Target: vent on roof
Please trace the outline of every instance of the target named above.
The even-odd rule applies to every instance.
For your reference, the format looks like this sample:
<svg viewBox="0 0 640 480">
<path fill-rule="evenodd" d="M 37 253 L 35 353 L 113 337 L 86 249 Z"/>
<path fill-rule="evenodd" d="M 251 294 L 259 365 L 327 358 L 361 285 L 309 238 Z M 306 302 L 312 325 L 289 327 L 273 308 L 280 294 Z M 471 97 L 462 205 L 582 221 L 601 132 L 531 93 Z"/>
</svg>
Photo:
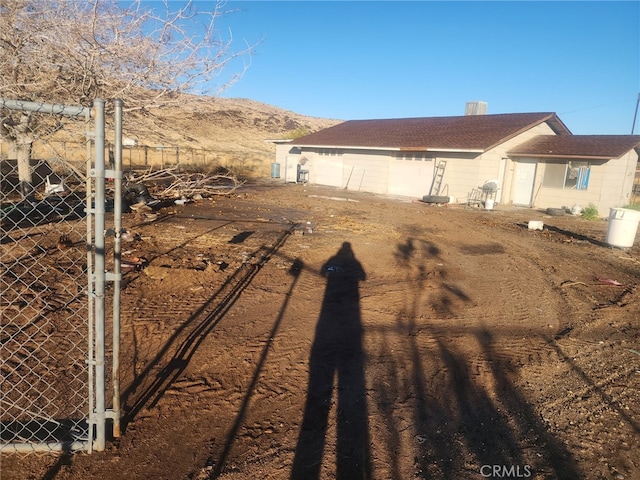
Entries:
<svg viewBox="0 0 640 480">
<path fill-rule="evenodd" d="M 487 112 L 487 102 L 481 101 L 476 101 L 472 102 L 466 102 L 465 116 L 478 115 L 485 115 Z"/>
</svg>

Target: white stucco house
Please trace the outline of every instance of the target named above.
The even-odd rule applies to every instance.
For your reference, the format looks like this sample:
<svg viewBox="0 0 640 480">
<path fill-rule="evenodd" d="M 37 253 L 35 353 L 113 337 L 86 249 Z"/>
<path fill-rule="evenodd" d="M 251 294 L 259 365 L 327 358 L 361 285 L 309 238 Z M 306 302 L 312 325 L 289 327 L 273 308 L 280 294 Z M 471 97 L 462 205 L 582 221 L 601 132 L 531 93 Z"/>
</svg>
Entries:
<svg viewBox="0 0 640 480">
<path fill-rule="evenodd" d="M 449 196 L 456 203 L 464 203 L 488 181 L 498 185 L 495 200 L 499 203 L 542 208 L 594 204 L 602 215 L 608 214 L 608 209 L 629 204 L 640 151 L 640 136 L 624 135 L 573 135 L 555 113 L 537 113 L 525 113 L 348 121 L 296 139 L 276 141 L 276 160 L 280 177 L 289 182 L 300 181 L 368 192 L 421 198 L 427 195 Z"/>
</svg>

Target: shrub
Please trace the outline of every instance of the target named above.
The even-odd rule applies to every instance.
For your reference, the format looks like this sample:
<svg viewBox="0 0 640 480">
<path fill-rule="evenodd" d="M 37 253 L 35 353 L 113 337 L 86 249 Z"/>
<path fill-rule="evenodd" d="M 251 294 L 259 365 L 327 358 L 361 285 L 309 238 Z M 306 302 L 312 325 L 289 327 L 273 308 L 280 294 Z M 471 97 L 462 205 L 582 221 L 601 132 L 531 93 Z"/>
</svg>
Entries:
<svg viewBox="0 0 640 480">
<path fill-rule="evenodd" d="M 599 218 L 598 210 L 596 206 L 592 203 L 590 203 L 588 207 L 584 208 L 581 213 L 582 217 L 588 220 L 593 220 Z"/>
</svg>

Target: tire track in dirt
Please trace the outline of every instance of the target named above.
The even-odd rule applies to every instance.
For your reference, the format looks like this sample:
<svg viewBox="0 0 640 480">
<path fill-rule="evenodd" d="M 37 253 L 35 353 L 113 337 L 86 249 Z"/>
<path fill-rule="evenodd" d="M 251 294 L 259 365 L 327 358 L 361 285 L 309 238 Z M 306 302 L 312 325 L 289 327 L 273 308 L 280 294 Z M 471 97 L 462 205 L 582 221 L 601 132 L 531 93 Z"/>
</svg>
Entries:
<svg viewBox="0 0 640 480">
<path fill-rule="evenodd" d="M 532 338 L 532 334 L 548 331 L 550 323 L 556 324 L 561 309 L 553 295 L 546 292 L 544 279 L 534 282 L 541 274 L 536 266 L 521 260 L 527 256 L 521 249 L 500 241 L 480 228 L 474 231 L 473 242 L 465 242 L 454 252 L 447 246 L 441 246 L 438 258 L 444 261 L 444 270 L 454 273 L 435 280 L 429 300 L 432 316 L 425 334 L 432 337 L 430 341 L 419 334 L 415 348 L 421 358 L 433 358 L 431 366 L 423 361 L 420 367 L 414 362 L 413 370 L 418 372 L 423 393 L 417 393 L 416 424 L 424 443 L 418 449 L 422 460 L 417 468 L 423 473 L 448 476 L 447 472 L 465 468 L 479 471 L 484 453 L 476 433 L 470 425 L 487 422 L 504 435 L 505 443 L 495 443 L 493 460 L 529 462 L 539 471 L 573 471 L 573 467 L 558 456 L 566 451 L 544 428 L 516 386 L 519 366 L 534 360 L 539 364 L 554 360 L 556 356 L 545 342 Z M 433 464 L 434 460 L 445 455 L 432 435 L 423 433 L 434 427 L 445 434 L 445 443 L 454 451 L 458 450 L 462 464 Z M 532 429 L 547 440 L 542 444 L 526 452 L 514 440 L 506 440 L 517 431 Z M 444 411 L 465 433 L 461 435 L 449 427 L 435 425 L 420 405 L 430 405 L 428 411 Z M 430 389 L 456 392 L 457 408 L 452 410 L 427 394 Z M 502 278 L 514 278 L 514 274 L 528 276 L 528 283 L 541 285 L 539 292 L 524 290 L 516 282 L 503 282 Z M 442 228 L 462 228 L 454 224 Z M 502 413 L 494 408 L 501 404 Z M 526 435 L 521 441 L 526 444 Z"/>
<path fill-rule="evenodd" d="M 637 307 L 630 311 L 635 291 L 633 284 L 637 277 L 621 275 L 628 267 L 620 268 L 620 255 L 614 251 L 591 245 L 576 245 L 564 243 L 553 247 L 556 251 L 553 259 L 564 253 L 568 261 L 550 265 L 541 257 L 530 257 L 533 265 L 543 272 L 551 289 L 560 301 L 559 310 L 563 320 L 558 329 L 541 336 L 554 355 L 550 359 L 556 367 L 553 377 L 563 378 L 561 383 L 549 379 L 549 364 L 528 364 L 522 373 L 527 390 L 535 392 L 537 398 L 536 407 L 549 429 L 563 438 L 583 438 L 578 446 L 570 444 L 577 457 L 584 461 L 595 461 L 599 466 L 593 475 L 608 475 L 622 470 L 632 471 L 636 468 L 630 458 L 631 445 L 638 445 L 639 426 L 637 412 L 633 413 L 632 385 L 640 383 L 632 363 L 621 364 L 618 371 L 609 371 L 614 358 L 620 358 L 620 351 L 625 342 L 614 334 L 615 342 L 597 334 L 604 327 L 619 323 L 630 333 L 636 329 L 628 320 L 637 316 Z M 595 460 L 597 453 L 613 443 L 619 445 L 620 455 L 616 464 L 604 464 Z M 618 272 L 617 278 L 631 286 L 621 287 L 600 284 L 598 277 L 606 277 L 608 271 Z M 600 271 L 594 273 L 591 262 L 596 254 L 601 256 Z M 608 424 L 612 433 L 603 435 L 602 431 Z M 578 338 L 585 338 L 578 348 L 575 343 Z M 541 242 L 535 236 L 531 242 Z"/>
</svg>

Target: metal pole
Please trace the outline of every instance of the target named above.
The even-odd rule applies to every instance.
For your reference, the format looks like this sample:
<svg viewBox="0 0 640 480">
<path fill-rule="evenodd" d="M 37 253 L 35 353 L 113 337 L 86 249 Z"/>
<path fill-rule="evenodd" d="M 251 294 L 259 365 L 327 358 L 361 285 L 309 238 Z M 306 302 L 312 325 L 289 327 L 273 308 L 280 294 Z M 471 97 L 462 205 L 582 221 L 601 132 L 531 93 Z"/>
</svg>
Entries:
<svg viewBox="0 0 640 480">
<path fill-rule="evenodd" d="M 93 102 L 95 114 L 95 163 L 94 167 L 95 189 L 95 205 L 94 209 L 95 237 L 94 297 L 95 305 L 95 375 L 96 403 L 95 407 L 96 429 L 96 437 L 94 447 L 96 451 L 104 451 L 106 442 L 105 413 L 105 100 L 97 99 Z"/>
<path fill-rule="evenodd" d="M 640 94 L 639 92 L 638 96 L 635 109 L 633 122 L 632 124 L 631 135 L 635 134 L 634 133 L 635 125 L 638 111 L 638 107 L 640 103 Z"/>
<path fill-rule="evenodd" d="M 113 404 L 113 437 L 120 437 L 120 400 L 119 375 L 120 329 L 121 263 L 122 204 L 122 119 L 124 102 L 118 98 L 114 102 L 114 150 L 115 170 L 116 174 L 114 180 L 114 228 L 115 232 L 114 247 L 114 281 L 112 322 L 113 326 L 113 356 L 112 360 Z"/>
<path fill-rule="evenodd" d="M 90 130 L 90 125 L 91 113 L 87 111 L 85 121 L 85 132 L 87 132 L 86 151 L 87 158 L 86 163 L 86 211 L 87 215 L 86 222 L 87 231 L 86 236 L 87 262 L 87 295 L 88 293 L 87 312 L 88 350 L 87 354 L 88 362 L 88 373 L 87 377 L 88 387 L 88 428 L 87 449 L 90 454 L 93 448 L 94 430 L 95 421 L 93 413 L 95 398 L 94 371 L 93 358 L 94 360 L 94 340 L 95 336 L 94 323 L 94 309 L 95 299 L 93 294 L 94 290 L 93 265 L 93 203 L 94 199 L 93 188 L 93 179 L 91 174 L 93 162 L 92 147 L 92 140 Z"/>
</svg>

